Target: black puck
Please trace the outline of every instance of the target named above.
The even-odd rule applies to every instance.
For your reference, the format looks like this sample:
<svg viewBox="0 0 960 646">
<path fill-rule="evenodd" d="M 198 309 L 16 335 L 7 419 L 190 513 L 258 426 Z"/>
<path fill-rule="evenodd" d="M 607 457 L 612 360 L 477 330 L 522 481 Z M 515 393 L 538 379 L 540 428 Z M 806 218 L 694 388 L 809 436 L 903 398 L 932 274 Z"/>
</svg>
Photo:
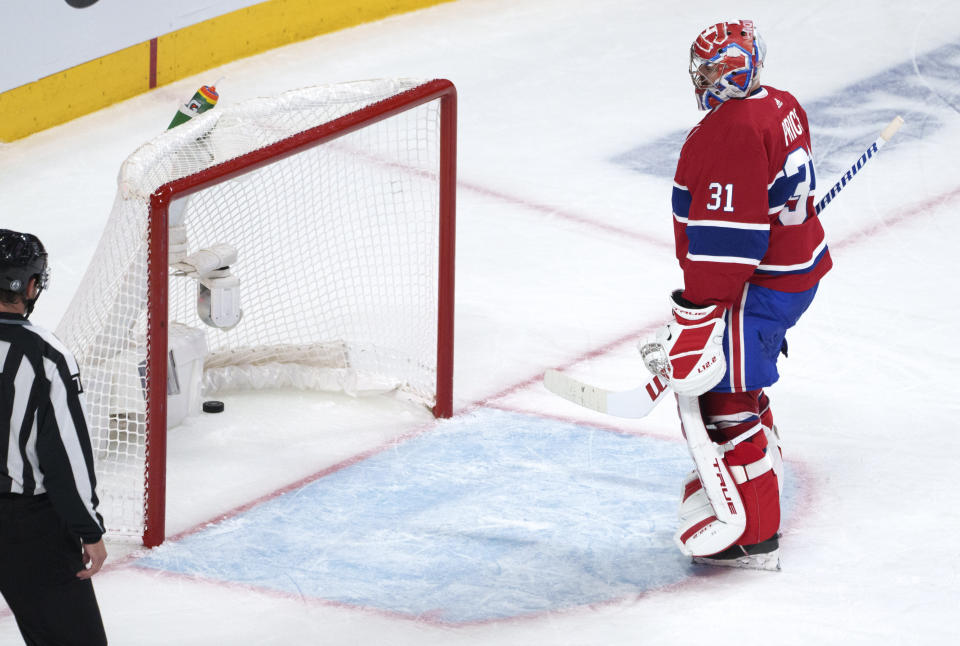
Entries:
<svg viewBox="0 0 960 646">
<path fill-rule="evenodd" d="M 221 401 L 214 400 L 204 401 L 202 406 L 203 412 L 210 413 L 218 413 L 223 412 L 224 408 L 224 403 Z"/>
</svg>

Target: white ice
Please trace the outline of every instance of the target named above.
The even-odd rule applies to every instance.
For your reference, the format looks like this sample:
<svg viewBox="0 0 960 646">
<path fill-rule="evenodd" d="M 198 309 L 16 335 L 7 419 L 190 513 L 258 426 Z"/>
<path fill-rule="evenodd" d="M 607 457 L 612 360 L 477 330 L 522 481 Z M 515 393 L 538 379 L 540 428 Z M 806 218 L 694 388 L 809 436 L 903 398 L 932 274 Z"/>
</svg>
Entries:
<svg viewBox="0 0 960 646">
<path fill-rule="evenodd" d="M 923 54 L 960 42 L 960 4 L 947 0 L 716 4 L 693 0 L 678 4 L 617 0 L 462 0 L 302 42 L 217 68 L 0 148 L 0 227 L 36 232 L 50 249 L 53 282 L 34 315 L 35 323 L 55 328 L 90 261 L 114 198 L 116 172 L 125 156 L 165 127 L 176 107 L 200 85 L 219 79 L 222 102 L 232 102 L 303 86 L 376 77 L 450 78 L 459 90 L 459 164 L 455 402 L 458 416 L 488 406 L 675 439 L 679 432 L 670 404 L 640 422 L 589 414 L 546 393 L 537 377 L 556 366 L 610 388 L 633 386 L 642 375 L 634 343 L 666 317 L 666 294 L 681 281 L 671 248 L 670 176 L 635 173 L 610 159 L 692 125 L 698 119 L 686 70 L 688 45 L 701 28 L 720 19 L 752 17 L 763 31 L 769 47 L 764 82 L 792 91 L 805 105 L 849 92 L 856 98 L 818 132 L 865 147 L 892 116 L 905 110 L 917 115 L 823 215 L 835 263 L 810 311 L 789 335 L 791 356 L 781 363 L 781 382 L 770 390 L 787 457 L 808 485 L 808 498 L 784 529 L 782 573 L 732 571 L 657 591 L 525 618 L 456 626 L 132 567 L 127 544 L 111 542 L 113 564 L 94 580 L 112 644 L 791 644 L 945 644 L 957 641 L 960 606 L 958 371 L 960 356 L 953 336 L 960 313 L 956 251 L 960 238 L 960 132 L 957 47 L 941 62 L 949 73 L 932 76 Z M 396 401 L 286 393 L 229 400 L 223 421 L 192 421 L 172 432 L 168 533 L 181 533 L 343 462 L 357 459 L 405 433 L 430 432 L 430 416 Z M 816 151 L 822 188 L 835 180 L 823 170 L 854 161 Z M 848 89 L 891 68 L 904 74 L 859 94 Z M 0 644 L 20 643 L 14 620 L 0 613 Z M 323 429 L 310 426 L 310 414 L 324 418 Z M 818 121 L 810 114 L 816 144 Z"/>
</svg>

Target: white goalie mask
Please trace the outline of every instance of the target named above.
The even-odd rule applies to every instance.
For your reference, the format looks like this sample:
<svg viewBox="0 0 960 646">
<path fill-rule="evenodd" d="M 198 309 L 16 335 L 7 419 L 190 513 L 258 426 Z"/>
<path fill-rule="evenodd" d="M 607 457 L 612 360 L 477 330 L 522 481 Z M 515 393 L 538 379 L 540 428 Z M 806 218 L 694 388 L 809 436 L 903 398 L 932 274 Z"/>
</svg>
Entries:
<svg viewBox="0 0 960 646">
<path fill-rule="evenodd" d="M 702 30 L 690 48 L 689 74 L 694 85 L 698 106 L 702 110 L 712 110 L 727 100 L 746 98 L 759 84 L 759 76 L 764 62 L 766 51 L 765 44 L 751 20 L 719 23 Z"/>
</svg>

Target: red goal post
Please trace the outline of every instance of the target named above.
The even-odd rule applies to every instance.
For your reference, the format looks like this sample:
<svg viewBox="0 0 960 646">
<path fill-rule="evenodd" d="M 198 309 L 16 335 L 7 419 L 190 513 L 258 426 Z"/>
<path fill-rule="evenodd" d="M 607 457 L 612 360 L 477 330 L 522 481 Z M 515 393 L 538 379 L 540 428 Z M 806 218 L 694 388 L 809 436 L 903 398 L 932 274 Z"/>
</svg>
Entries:
<svg viewBox="0 0 960 646">
<path fill-rule="evenodd" d="M 188 204 L 186 220 L 213 220 L 202 235 L 192 229 L 189 240 L 217 235 L 252 235 L 238 247 L 237 265 L 244 312 L 236 333 L 204 328 L 193 320 L 187 324 L 204 329 L 210 349 L 204 364 L 222 382 L 252 365 L 295 365 L 303 354 L 309 371 L 336 354 L 336 380 L 358 390 L 356 374 L 341 375 L 354 359 L 387 385 L 427 404 L 438 418 L 452 415 L 456 150 L 456 89 L 447 79 L 423 82 L 374 81 L 346 84 L 302 98 L 289 92 L 285 99 L 298 120 L 317 111 L 313 103 L 328 98 L 334 110 L 355 100 L 361 107 L 252 149 L 228 138 L 218 141 L 218 131 L 243 133 L 254 127 L 270 134 L 284 117 L 273 115 L 268 100 L 234 112 L 224 108 L 211 129 L 163 137 L 179 137 L 178 147 L 165 150 L 156 165 L 195 165 L 196 157 L 209 157 L 213 163 L 159 184 L 146 198 L 145 263 L 136 255 L 112 281 L 103 280 L 96 257 L 58 331 L 78 356 L 89 392 L 103 382 L 91 429 L 100 467 L 106 465 L 101 498 L 131 497 L 110 479 L 113 459 L 120 463 L 119 473 L 142 460 L 142 541 L 148 547 L 160 544 L 165 538 L 168 404 L 171 330 L 193 316 L 192 288 L 171 270 L 171 204 Z M 135 295 L 144 289 L 142 308 L 119 304 L 119 299 L 84 305 L 80 297 L 114 289 L 116 282 Z M 128 369 L 117 357 L 136 362 L 144 401 L 140 409 L 117 394 L 131 380 L 115 372 Z M 259 294 L 298 288 L 301 283 L 309 284 L 293 298 L 291 321 L 273 321 L 281 304 L 259 300 Z M 331 339 L 303 338 L 314 333 L 311 317 L 326 318 L 336 302 L 347 311 L 329 324 Z M 275 332 L 280 335 L 261 348 L 236 347 L 219 338 L 235 337 L 248 327 L 254 340 Z M 397 319 L 421 317 L 427 311 L 435 320 L 428 331 L 422 321 L 398 332 Z M 104 352 L 102 339 L 119 327 L 123 349 Z M 289 259 L 286 247 L 264 240 L 273 237 L 305 240 Z M 122 170 L 115 212 L 132 199 Z M 341 294 L 311 285 L 313 281 L 351 283 Z M 118 322 L 101 323 L 104 310 L 133 311 Z M 338 230 L 306 231 L 314 222 L 323 223 L 334 219 Z M 260 276 L 271 271 L 271 261 L 284 266 L 260 286 Z M 96 255 L 106 254 L 112 233 L 107 230 Z M 411 287 L 411 294 L 396 302 L 380 303 Z M 353 347 L 349 336 L 356 325 L 361 347 Z M 316 305 L 300 305 L 318 291 Z M 119 533 L 130 533 L 130 522 L 124 519 Z M 265 259 L 254 258 L 262 239 Z M 353 265 L 355 255 L 374 265 Z M 257 328 L 259 318 L 270 319 L 268 327 Z M 103 510 L 109 527 L 114 510 Z M 223 361 L 245 363 L 243 367 L 222 365 Z M 291 223 L 284 220 L 293 211 L 298 219 Z M 204 397 L 210 386 L 204 371 Z M 390 263 L 415 264 L 411 270 Z M 302 388 L 302 374 L 292 380 Z"/>
</svg>

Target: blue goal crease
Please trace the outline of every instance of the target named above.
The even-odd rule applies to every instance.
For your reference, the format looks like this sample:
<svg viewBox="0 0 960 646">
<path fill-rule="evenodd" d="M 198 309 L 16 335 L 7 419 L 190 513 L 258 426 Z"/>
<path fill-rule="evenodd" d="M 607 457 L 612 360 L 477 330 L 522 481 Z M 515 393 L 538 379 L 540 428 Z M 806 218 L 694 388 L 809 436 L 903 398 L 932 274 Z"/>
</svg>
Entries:
<svg viewBox="0 0 960 646">
<path fill-rule="evenodd" d="M 880 130 L 896 115 L 900 114 L 911 127 L 903 130 L 897 139 L 928 139 L 941 130 L 945 124 L 944 108 L 960 113 L 960 87 L 956 82 L 960 75 L 960 43 L 955 41 L 856 82 L 830 94 L 811 101 L 801 100 L 810 121 L 815 163 L 820 173 L 836 174 L 846 170 L 851 159 L 876 138 Z M 610 161 L 637 172 L 672 179 L 687 130 L 677 130 L 615 156 Z"/>
<path fill-rule="evenodd" d="M 137 562 L 137 566 L 264 588 L 454 625 L 530 615 L 637 596 L 689 579 L 694 571 L 673 544 L 680 484 L 691 464 L 684 444 L 517 413 L 485 409 L 440 424 L 437 429 L 338 471 L 181 540 L 158 547 Z M 784 507 L 789 514 L 795 496 L 788 478 Z"/>
</svg>

